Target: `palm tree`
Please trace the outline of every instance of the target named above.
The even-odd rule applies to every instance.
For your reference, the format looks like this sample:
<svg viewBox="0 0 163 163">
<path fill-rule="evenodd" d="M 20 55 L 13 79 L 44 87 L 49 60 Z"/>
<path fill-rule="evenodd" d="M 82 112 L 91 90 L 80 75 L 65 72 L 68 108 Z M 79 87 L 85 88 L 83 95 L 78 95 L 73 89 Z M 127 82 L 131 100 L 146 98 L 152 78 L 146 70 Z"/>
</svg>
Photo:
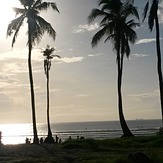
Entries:
<svg viewBox="0 0 163 163">
<path fill-rule="evenodd" d="M 34 94 L 33 77 L 32 72 L 31 55 L 33 47 L 35 44 L 40 42 L 43 35 L 46 31 L 55 41 L 56 34 L 55 30 L 52 28 L 51 24 L 46 21 L 41 17 L 40 16 L 40 12 L 45 10 L 45 11 L 51 7 L 54 10 L 59 12 L 59 11 L 55 3 L 49 2 L 42 2 L 42 0 L 19 0 L 20 4 L 24 7 L 22 8 L 13 8 L 16 14 L 17 18 L 16 18 L 9 23 L 7 31 L 7 36 L 11 36 L 13 33 L 12 47 L 13 47 L 19 32 L 25 20 L 27 22 L 28 28 L 27 34 L 28 38 L 27 42 L 28 48 L 28 63 L 29 73 L 29 77 L 31 92 L 31 96 L 32 116 L 33 126 L 34 142 L 35 144 L 39 143 L 39 141 L 37 133 L 36 123 L 35 106 L 35 98 Z"/>
<path fill-rule="evenodd" d="M 100 28 L 101 28 L 93 37 L 91 42 L 92 46 L 93 47 L 98 46 L 97 45 L 103 37 L 107 37 L 106 38 L 104 42 L 106 42 L 111 39 L 113 46 L 113 50 L 117 51 L 116 52 L 117 58 L 116 57 L 118 72 L 118 77 L 117 81 L 118 91 L 118 105 L 120 122 L 123 132 L 123 136 L 126 137 L 130 136 L 134 136 L 129 129 L 125 120 L 123 112 L 122 98 L 122 94 L 121 89 L 122 83 L 123 63 L 124 55 L 126 55 L 128 59 L 130 53 L 130 49 L 129 42 L 133 43 L 134 44 L 137 38 L 136 32 L 132 29 L 134 28 L 140 25 L 140 24 L 135 22 L 134 18 L 137 18 L 139 21 L 139 16 L 137 10 L 133 5 L 133 1 L 132 0 L 128 0 L 123 3 L 119 0 L 100 0 L 99 5 L 100 9 L 93 9 L 88 17 L 89 24 L 97 18 L 103 18 L 100 22 Z"/>
<path fill-rule="evenodd" d="M 162 122 L 162 126 L 163 124 L 163 81 L 162 72 L 161 61 L 161 57 L 160 40 L 160 32 L 159 27 L 158 12 L 158 8 L 159 0 L 152 0 L 152 2 L 149 13 L 148 20 L 148 25 L 151 32 L 153 29 L 154 24 L 155 22 L 156 34 L 156 41 L 157 57 L 157 67 L 159 82 L 160 96 L 161 106 Z M 147 15 L 147 14 L 149 7 L 149 0 L 145 6 L 143 16 L 143 21 L 144 21 Z"/>
<path fill-rule="evenodd" d="M 58 55 L 52 55 L 52 53 L 53 53 L 55 49 L 50 47 L 51 46 L 47 45 L 46 49 L 42 51 L 44 58 L 45 56 L 44 63 L 44 67 L 45 73 L 47 80 L 47 117 L 48 131 L 48 135 L 46 139 L 45 138 L 45 143 L 54 143 L 54 139 L 53 139 L 50 125 L 49 110 L 49 76 L 50 78 L 49 73 L 51 66 L 51 60 L 55 57 L 62 58 Z"/>
</svg>

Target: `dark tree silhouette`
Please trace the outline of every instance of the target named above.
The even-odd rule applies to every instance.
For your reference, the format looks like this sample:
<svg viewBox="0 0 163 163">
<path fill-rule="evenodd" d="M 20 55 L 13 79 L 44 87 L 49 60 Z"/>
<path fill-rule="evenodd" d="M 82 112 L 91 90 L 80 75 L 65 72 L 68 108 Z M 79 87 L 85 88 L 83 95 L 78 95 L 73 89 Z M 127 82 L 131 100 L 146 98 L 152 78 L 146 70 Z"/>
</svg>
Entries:
<svg viewBox="0 0 163 163">
<path fill-rule="evenodd" d="M 160 32 L 159 27 L 158 12 L 158 8 L 159 0 L 152 0 L 152 5 L 151 3 L 150 11 L 149 8 L 149 1 L 147 1 L 147 2 L 144 9 L 143 18 L 143 22 L 146 18 L 149 9 L 149 12 L 148 19 L 148 25 L 151 32 L 153 29 L 153 28 L 155 22 L 156 34 L 156 41 L 157 57 L 157 67 L 159 82 L 160 97 L 161 105 L 162 122 L 162 126 L 163 124 L 163 79 L 162 75 L 161 58 L 160 39 Z"/>
<path fill-rule="evenodd" d="M 49 73 L 51 66 L 51 61 L 54 57 L 61 58 L 59 55 L 55 55 L 51 54 L 53 53 L 55 49 L 53 47 L 51 48 L 48 44 L 46 48 L 46 49 L 42 51 L 44 58 L 45 56 L 44 63 L 44 67 L 45 73 L 47 80 L 47 117 L 48 131 L 48 135 L 45 140 L 45 143 L 54 143 L 54 139 L 52 135 L 50 124 L 49 108 L 50 101 L 49 90 L 49 79 L 50 81 L 49 77 L 50 79 Z"/>
<path fill-rule="evenodd" d="M 138 19 L 139 21 L 139 16 L 136 7 L 135 8 L 132 0 L 127 0 L 123 3 L 119 0 L 100 0 L 99 5 L 100 9 L 93 9 L 88 17 L 89 24 L 97 18 L 101 18 L 100 25 L 100 30 L 93 36 L 91 44 L 93 48 L 94 47 L 100 42 L 103 37 L 106 37 L 105 42 L 106 42 L 111 39 L 113 46 L 113 50 L 115 50 L 117 55 L 116 62 L 117 60 L 118 76 L 117 84 L 118 88 L 118 103 L 119 113 L 120 123 L 124 134 L 122 135 L 125 137 L 134 136 L 129 129 L 125 120 L 123 112 L 122 98 L 122 94 L 121 89 L 122 83 L 123 63 L 124 55 L 126 55 L 128 59 L 130 53 L 130 49 L 129 42 L 133 43 L 134 44 L 137 38 L 136 32 L 132 29 L 139 26 L 139 23 L 136 23 L 134 18 Z"/>
<path fill-rule="evenodd" d="M 48 2 L 42 2 L 42 0 L 19 0 L 20 4 L 24 7 L 22 8 L 13 8 L 16 14 L 17 18 L 16 18 L 9 23 L 7 31 L 7 36 L 11 36 L 13 33 L 12 47 L 13 47 L 19 32 L 24 22 L 25 21 L 26 21 L 28 25 L 28 29 L 27 34 L 28 38 L 27 42 L 28 48 L 28 63 L 29 73 L 29 77 L 31 92 L 31 99 L 32 113 L 33 129 L 34 139 L 34 143 L 38 145 L 39 141 L 37 133 L 36 121 L 35 106 L 35 99 L 33 81 L 31 58 L 32 49 L 35 44 L 40 42 L 43 35 L 46 31 L 48 33 L 51 38 L 52 36 L 53 40 L 55 40 L 56 34 L 55 30 L 52 28 L 51 24 L 50 24 L 41 17 L 40 18 L 40 13 L 41 11 L 45 11 L 50 8 L 54 10 L 59 12 L 58 7 L 57 9 L 56 3 Z"/>
</svg>

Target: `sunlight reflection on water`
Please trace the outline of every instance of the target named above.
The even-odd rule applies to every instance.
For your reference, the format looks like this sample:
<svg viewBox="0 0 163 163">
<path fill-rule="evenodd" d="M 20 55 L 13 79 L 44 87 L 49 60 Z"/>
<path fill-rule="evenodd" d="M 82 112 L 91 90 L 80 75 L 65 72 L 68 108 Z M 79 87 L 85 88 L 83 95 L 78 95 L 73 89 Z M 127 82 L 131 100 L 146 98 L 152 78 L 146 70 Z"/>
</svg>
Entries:
<svg viewBox="0 0 163 163">
<path fill-rule="evenodd" d="M 25 143 L 25 141 L 26 137 L 31 138 L 32 125 L 30 124 L 3 124 L 1 125 L 0 126 L 0 130 L 2 133 L 2 143 L 5 144 L 16 144 Z"/>
</svg>

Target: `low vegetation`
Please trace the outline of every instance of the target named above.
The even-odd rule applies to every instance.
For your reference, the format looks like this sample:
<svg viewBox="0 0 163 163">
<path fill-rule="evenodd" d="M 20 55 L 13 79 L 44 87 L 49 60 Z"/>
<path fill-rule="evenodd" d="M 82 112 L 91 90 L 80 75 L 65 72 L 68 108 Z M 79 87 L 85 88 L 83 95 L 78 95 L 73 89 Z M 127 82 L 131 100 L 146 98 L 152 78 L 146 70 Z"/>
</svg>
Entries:
<svg viewBox="0 0 163 163">
<path fill-rule="evenodd" d="M 76 155 L 76 162 L 82 162 L 86 163 L 95 162 L 101 162 L 106 163 L 104 162 L 115 163 L 126 163 L 134 162 L 129 160 L 129 155 L 136 153 L 143 153 L 148 157 L 150 158 L 151 162 L 158 163 L 159 163 L 163 162 L 163 137 L 161 136 L 153 136 L 149 137 L 144 137 L 126 138 L 118 139 L 120 138 L 115 139 L 97 140 L 90 139 L 82 140 L 75 140 L 67 141 L 62 144 L 62 148 L 64 149 L 76 151 L 74 155 L 74 158 Z"/>
</svg>

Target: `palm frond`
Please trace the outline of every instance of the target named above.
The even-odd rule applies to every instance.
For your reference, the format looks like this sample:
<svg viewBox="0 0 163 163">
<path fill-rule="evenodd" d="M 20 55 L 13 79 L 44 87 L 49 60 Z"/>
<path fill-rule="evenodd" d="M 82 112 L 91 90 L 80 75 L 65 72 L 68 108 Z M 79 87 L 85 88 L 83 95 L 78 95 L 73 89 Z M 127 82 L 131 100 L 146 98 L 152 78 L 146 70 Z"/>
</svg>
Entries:
<svg viewBox="0 0 163 163">
<path fill-rule="evenodd" d="M 99 4 L 99 6 L 104 3 L 108 3 L 108 0 L 99 0 L 98 6 Z"/>
<path fill-rule="evenodd" d="M 47 4 L 53 8 L 51 9 L 58 11 L 59 12 L 58 8 L 57 7 L 56 3 L 49 3 Z"/>
<path fill-rule="evenodd" d="M 46 10 L 51 7 L 51 8 L 59 13 L 59 11 L 57 7 L 56 3 L 48 2 L 44 2 L 40 4 L 39 4 L 33 7 L 36 7 L 34 8 L 40 11 Z M 38 0 L 38 1 L 39 1 L 40 0 Z"/>
<path fill-rule="evenodd" d="M 119 10 L 122 4 L 120 0 L 102 0 L 99 2 L 99 6 L 102 6 L 101 10 L 104 11 L 105 10 L 109 11 L 113 11 L 117 13 Z"/>
<path fill-rule="evenodd" d="M 22 19 L 19 23 L 15 31 L 12 42 L 12 47 L 13 47 L 19 32 L 24 20 L 24 18 L 22 18 Z"/>
<path fill-rule="evenodd" d="M 36 2 L 34 3 L 32 8 L 34 9 L 43 2 L 41 1 L 43 0 L 36 0 Z"/>
<path fill-rule="evenodd" d="M 151 32 L 153 29 L 154 23 L 154 19 L 155 19 L 153 15 L 149 15 L 148 20 L 148 25 Z"/>
<path fill-rule="evenodd" d="M 53 40 L 55 40 L 56 34 L 55 30 L 53 28 L 50 23 L 49 23 L 42 18 L 43 17 L 37 16 L 36 19 L 39 25 L 39 26 L 43 32 L 47 32 L 50 37 L 52 37 Z"/>
<path fill-rule="evenodd" d="M 126 36 L 129 41 L 133 44 L 135 43 L 137 39 L 137 35 L 135 31 L 131 28 L 128 28 L 126 31 Z"/>
<path fill-rule="evenodd" d="M 101 27 L 108 25 L 107 26 L 107 32 L 106 30 L 107 33 L 105 34 L 109 35 L 117 33 L 116 32 L 116 24 L 117 26 L 116 21 L 109 21 L 111 22 L 107 22 L 106 24 L 101 25 Z"/>
<path fill-rule="evenodd" d="M 149 28 L 152 32 L 154 24 L 154 20 L 157 16 L 158 5 L 158 1 L 157 0 L 153 0 L 152 3 L 150 10 L 149 17 L 148 18 L 148 22 Z"/>
<path fill-rule="evenodd" d="M 93 36 L 91 44 L 92 44 L 92 47 L 98 46 L 97 45 L 102 38 L 106 33 L 107 29 L 107 26 L 105 26 Z"/>
<path fill-rule="evenodd" d="M 110 14 L 106 14 L 108 15 L 106 16 L 101 20 L 100 24 L 105 24 L 111 21 L 112 19 L 113 21 L 115 17 L 114 16 L 111 12 Z"/>
<path fill-rule="evenodd" d="M 109 7 L 110 9 L 110 4 L 107 3 L 103 4 L 103 5 L 102 7 L 102 2 L 101 4 L 102 8 L 101 6 L 101 11 L 106 11 L 104 12 L 108 11 L 107 12 L 109 11 L 110 13 Z"/>
<path fill-rule="evenodd" d="M 104 15 L 104 17 L 108 15 L 109 14 L 105 12 L 98 9 L 92 9 L 92 10 L 89 16 L 88 17 L 88 22 L 90 23 L 94 21 L 97 17 L 101 17 L 102 16 L 103 17 Z"/>
<path fill-rule="evenodd" d="M 105 44 L 108 40 L 112 40 L 110 41 L 115 42 L 113 41 L 115 37 L 115 34 L 111 34 L 104 40 Z"/>
<path fill-rule="evenodd" d="M 130 54 L 130 50 L 131 52 L 128 40 L 126 39 L 124 44 L 125 46 L 125 53 L 127 58 L 129 58 Z"/>
<path fill-rule="evenodd" d="M 131 20 L 126 23 L 129 28 L 135 28 L 140 26 L 140 23 L 135 22 L 133 18 L 132 20 Z"/>
<path fill-rule="evenodd" d="M 127 4 L 127 1 L 123 6 L 123 8 L 121 14 L 122 15 L 125 17 L 132 16 L 130 15 L 135 16 L 139 21 L 139 15 L 136 7 L 132 5 L 133 4 L 129 1 L 131 0 L 129 0 Z"/>
<path fill-rule="evenodd" d="M 7 31 L 7 36 L 11 36 L 16 29 L 17 31 L 17 29 L 19 25 L 20 23 L 21 25 L 21 23 L 24 19 L 25 18 L 24 15 L 21 15 L 21 16 L 11 21 L 8 26 Z"/>
<path fill-rule="evenodd" d="M 27 45 L 29 45 L 29 43 L 32 43 L 32 45 L 36 45 L 35 44 L 40 42 L 42 37 L 44 33 L 43 29 L 41 28 L 40 27 L 37 21 L 35 20 L 37 19 L 30 19 L 32 18 L 28 19 L 29 26 L 28 33 L 30 33 L 31 37 L 32 38 L 28 38 L 32 40 L 28 40 Z"/>
<path fill-rule="evenodd" d="M 149 7 L 149 1 L 148 1 L 145 6 L 144 9 L 142 16 L 143 16 L 143 21 L 142 19 L 143 23 L 146 18 Z"/>
<path fill-rule="evenodd" d="M 13 7 L 13 10 L 16 14 L 16 16 L 20 14 L 26 13 L 24 12 L 27 10 L 24 9 Z"/>
<path fill-rule="evenodd" d="M 54 57 L 61 58 L 61 56 L 57 55 L 50 55 L 54 58 Z"/>
<path fill-rule="evenodd" d="M 30 5 L 34 4 L 35 0 L 19 0 L 19 1 L 21 4 L 22 5 L 26 8 L 28 6 L 32 6 Z"/>
</svg>

